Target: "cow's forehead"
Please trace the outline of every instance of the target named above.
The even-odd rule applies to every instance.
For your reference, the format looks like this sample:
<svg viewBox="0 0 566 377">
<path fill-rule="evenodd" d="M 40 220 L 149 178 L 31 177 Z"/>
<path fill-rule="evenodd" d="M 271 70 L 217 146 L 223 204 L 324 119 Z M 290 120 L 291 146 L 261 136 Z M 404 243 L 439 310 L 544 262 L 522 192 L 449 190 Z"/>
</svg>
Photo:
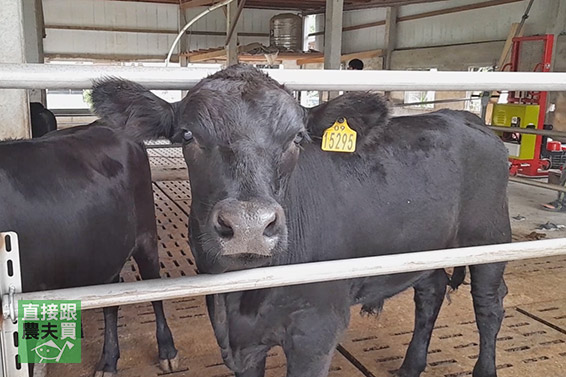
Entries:
<svg viewBox="0 0 566 377">
<path fill-rule="evenodd" d="M 243 85 L 221 85 L 213 80 L 208 83 L 199 87 L 187 99 L 184 113 L 195 133 L 207 142 L 217 144 L 231 144 L 241 141 L 254 141 L 261 144 L 270 143 L 281 143 L 286 141 L 296 133 L 304 130 L 304 110 L 288 92 L 279 88 L 257 86 L 253 88 L 247 88 Z"/>
</svg>

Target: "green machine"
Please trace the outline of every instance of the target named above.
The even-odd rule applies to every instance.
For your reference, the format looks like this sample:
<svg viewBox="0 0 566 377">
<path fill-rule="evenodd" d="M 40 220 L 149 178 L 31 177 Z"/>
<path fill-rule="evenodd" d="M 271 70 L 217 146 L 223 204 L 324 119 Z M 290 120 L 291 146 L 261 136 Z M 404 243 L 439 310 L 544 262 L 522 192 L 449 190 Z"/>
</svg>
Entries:
<svg viewBox="0 0 566 377">
<path fill-rule="evenodd" d="M 510 127 L 509 132 L 497 132 L 504 142 L 509 152 L 509 156 L 512 163 L 520 165 L 525 164 L 539 166 L 542 138 L 540 135 L 520 134 L 513 132 L 513 128 L 538 128 L 540 106 L 533 104 L 512 104 L 495 104 L 493 109 L 492 120 L 492 125 L 500 127 Z"/>
</svg>

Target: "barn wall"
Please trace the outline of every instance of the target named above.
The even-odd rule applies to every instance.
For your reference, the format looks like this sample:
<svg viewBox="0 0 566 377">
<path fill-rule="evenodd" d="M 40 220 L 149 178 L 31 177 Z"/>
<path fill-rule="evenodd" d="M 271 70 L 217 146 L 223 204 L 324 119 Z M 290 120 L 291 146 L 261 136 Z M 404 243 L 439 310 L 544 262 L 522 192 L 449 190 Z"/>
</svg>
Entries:
<svg viewBox="0 0 566 377">
<path fill-rule="evenodd" d="M 396 50 L 393 54 L 392 69 L 422 68 L 435 67 L 442 69 L 467 70 L 469 66 L 493 65 L 498 59 L 512 23 L 519 22 L 528 4 L 527 0 L 507 4 L 401 22 L 397 26 L 397 35 Z M 385 47 L 385 26 L 375 26 L 356 30 L 343 32 L 342 53 L 348 53 L 376 49 Z M 556 1 L 547 0 L 534 2 L 525 26 L 524 35 L 546 34 L 551 19 L 555 18 L 555 10 L 552 5 Z M 450 0 L 437 2 L 400 6 L 398 17 L 404 17 L 439 10 L 479 3 L 472 0 Z M 375 9 L 344 12 L 344 27 L 385 20 L 385 9 Z M 317 19 L 317 31 L 324 31 L 324 20 L 320 15 Z M 316 38 L 317 48 L 322 49 L 324 45 L 324 35 Z M 560 56 L 566 57 L 565 51 Z"/>
<path fill-rule="evenodd" d="M 505 40 L 509 32 L 510 27 L 513 22 L 519 22 L 528 4 L 528 0 L 502 5 L 431 17 L 411 21 L 399 22 L 398 27 L 397 48 L 409 48 L 447 45 L 500 40 Z M 535 1 L 531 9 L 528 20 L 525 26 L 525 35 L 531 35 L 545 32 L 551 15 L 551 9 L 548 5 L 549 1 Z M 477 3 L 477 1 L 461 0 L 451 0 L 451 1 L 403 6 L 399 10 L 399 17 L 407 16 L 436 10 Z"/>
<path fill-rule="evenodd" d="M 179 9 L 178 5 L 120 1 L 80 0 L 43 0 L 47 36 L 44 40 L 45 54 L 49 57 L 105 57 L 109 59 L 162 59 L 168 51 L 179 27 Z M 528 0 L 518 2 L 398 23 L 397 49 L 392 55 L 392 69 L 437 68 L 443 70 L 466 70 L 471 66 L 493 65 L 499 57 L 511 23 L 519 21 L 527 5 Z M 284 11 L 262 10 L 245 10 L 238 26 L 238 32 L 263 33 L 264 37 L 238 36 L 240 44 L 259 42 L 268 46 L 269 21 L 271 17 Z M 385 26 L 377 26 L 343 33 L 342 52 L 347 53 L 384 48 Z M 546 32 L 554 13 L 552 5 L 556 0 L 535 1 L 525 27 L 525 34 L 529 35 Z M 438 2 L 403 6 L 398 10 L 400 17 L 476 3 L 471 0 L 450 0 Z M 344 27 L 385 20 L 385 8 L 344 12 Z M 198 21 L 190 30 L 225 33 L 225 17 L 223 9 L 218 9 Z M 190 50 L 216 48 L 224 44 L 225 36 L 199 35 L 189 34 L 187 39 Z M 148 32 L 125 32 L 60 29 L 55 26 L 96 27 L 123 27 L 147 30 Z M 566 48 L 562 42 L 558 46 L 557 70 L 566 70 L 562 63 L 566 60 Z M 186 9 L 186 18 L 191 19 L 205 8 Z M 324 29 L 324 15 L 318 15 L 316 28 L 318 32 Z M 323 36 L 318 36 L 315 45 L 318 50 L 323 50 Z M 380 67 L 367 61 L 368 68 L 376 69 Z"/>
<path fill-rule="evenodd" d="M 46 37 L 44 41 L 44 51 L 47 56 L 75 56 L 82 57 L 95 56 L 112 58 L 113 55 L 117 57 L 134 56 L 153 56 L 160 55 L 165 56 L 175 37 L 174 31 L 178 29 L 179 17 L 178 6 L 174 5 L 115 1 L 79 0 L 44 0 L 44 20 L 46 27 Z M 122 27 L 152 30 L 170 30 L 172 34 L 118 32 L 83 30 L 69 30 L 54 28 L 59 26 L 92 27 Z"/>
<path fill-rule="evenodd" d="M 366 28 L 361 30 L 344 32 L 342 36 L 342 49 L 343 53 L 348 53 L 381 48 L 384 44 L 384 40 L 385 30 L 384 26 L 378 26 L 376 27 Z M 347 27 L 356 25 L 369 23 L 381 20 L 385 20 L 386 14 L 385 8 L 379 8 L 375 9 L 369 9 L 344 12 L 343 19 L 343 27 Z M 324 30 L 323 26 L 320 30 Z"/>
<path fill-rule="evenodd" d="M 178 5 L 140 2 L 88 0 L 43 0 L 46 31 L 44 46 L 46 57 L 71 57 L 84 58 L 93 57 L 113 59 L 163 59 L 169 50 L 180 27 L 180 10 Z M 251 10 L 245 9 L 241 16 L 238 27 L 238 32 L 263 33 L 263 37 L 250 36 L 238 37 L 241 44 L 257 42 L 269 45 L 269 22 L 271 17 L 285 11 L 271 10 Z M 219 32 L 226 33 L 226 25 L 225 14 L 222 8 L 208 14 L 193 25 L 190 30 L 197 31 Z M 223 47 L 226 36 L 189 35 L 188 42 L 190 50 Z M 69 26 L 73 27 L 120 28 L 140 29 L 145 32 L 135 32 L 64 29 Z M 192 8 L 185 11 L 187 20 L 191 19 L 207 8 Z"/>
</svg>

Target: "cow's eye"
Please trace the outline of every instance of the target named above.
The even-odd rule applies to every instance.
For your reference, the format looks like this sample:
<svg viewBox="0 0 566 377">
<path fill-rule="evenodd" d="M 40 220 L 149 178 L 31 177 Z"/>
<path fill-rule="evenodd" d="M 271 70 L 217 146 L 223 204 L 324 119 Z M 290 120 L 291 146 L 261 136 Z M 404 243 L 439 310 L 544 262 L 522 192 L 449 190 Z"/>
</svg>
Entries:
<svg viewBox="0 0 566 377">
<path fill-rule="evenodd" d="M 294 139 L 294 143 L 298 145 L 300 145 L 304 140 L 305 136 L 303 132 L 299 132 L 295 137 Z"/>
<path fill-rule="evenodd" d="M 183 135 L 183 139 L 184 143 L 190 143 L 194 138 L 192 132 L 188 130 L 184 130 Z"/>
</svg>

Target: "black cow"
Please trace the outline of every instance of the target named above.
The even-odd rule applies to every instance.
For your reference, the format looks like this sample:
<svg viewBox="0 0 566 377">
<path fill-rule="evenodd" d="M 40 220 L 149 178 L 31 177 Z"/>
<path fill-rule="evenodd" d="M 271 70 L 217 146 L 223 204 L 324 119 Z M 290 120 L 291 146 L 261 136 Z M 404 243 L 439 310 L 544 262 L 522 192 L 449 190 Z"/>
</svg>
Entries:
<svg viewBox="0 0 566 377">
<path fill-rule="evenodd" d="M 0 142 L 0 230 L 15 231 L 19 236 L 23 291 L 28 292 L 118 282 L 121 269 L 131 255 L 136 259 L 142 279 L 159 278 L 156 226 L 149 165 L 143 145 L 119 136 L 115 130 L 99 125 L 90 125 L 52 132 L 38 139 Z M 116 372 L 119 355 L 117 328 L 118 307 L 104 308 L 105 329 L 104 348 L 94 376 L 111 376 Z M 166 370 L 176 369 L 178 364 L 177 351 L 163 312 L 162 302 L 152 302 L 156 316 L 158 349 L 162 367 Z"/>
<path fill-rule="evenodd" d="M 114 79 L 103 80 L 94 85 L 93 98 L 96 112 L 110 124 L 129 130 L 135 140 L 165 135 L 175 142 L 184 141 L 183 153 L 189 167 L 193 201 L 189 223 L 190 243 L 201 273 L 215 273 L 246 268 L 509 242 L 511 238 L 506 193 L 508 171 L 506 150 L 498 138 L 485 128 L 478 117 L 466 112 L 440 111 L 426 115 L 388 119 L 386 103 L 378 96 L 370 93 L 349 93 L 308 111 L 299 106 L 288 91 L 257 69 L 237 64 L 202 80 L 182 101 L 170 105 L 136 83 Z M 444 270 L 429 271 L 207 296 L 209 313 L 225 363 L 240 377 L 264 376 L 266 355 L 271 346 L 281 345 L 286 353 L 288 377 L 326 377 L 334 349 L 349 321 L 350 305 L 361 304 L 364 312 L 379 313 L 384 300 L 412 286 L 415 290 L 416 320 L 414 334 L 398 376 L 417 377 L 425 369 L 429 339 L 449 281 Z M 473 377 L 495 377 L 495 343 L 503 316 L 503 299 L 507 290 L 503 280 L 504 264 L 470 265 L 473 298 L 480 339 L 480 350 Z M 320 140 L 324 130 L 343 117 L 358 134 L 357 150 L 353 154 L 323 152 Z M 461 284 L 465 270 L 458 268 L 451 285 Z"/>
<path fill-rule="evenodd" d="M 30 118 L 32 134 L 32 138 L 37 138 L 57 129 L 57 123 L 56 118 L 52 112 L 44 107 L 41 103 L 35 102 L 30 102 Z"/>
</svg>

